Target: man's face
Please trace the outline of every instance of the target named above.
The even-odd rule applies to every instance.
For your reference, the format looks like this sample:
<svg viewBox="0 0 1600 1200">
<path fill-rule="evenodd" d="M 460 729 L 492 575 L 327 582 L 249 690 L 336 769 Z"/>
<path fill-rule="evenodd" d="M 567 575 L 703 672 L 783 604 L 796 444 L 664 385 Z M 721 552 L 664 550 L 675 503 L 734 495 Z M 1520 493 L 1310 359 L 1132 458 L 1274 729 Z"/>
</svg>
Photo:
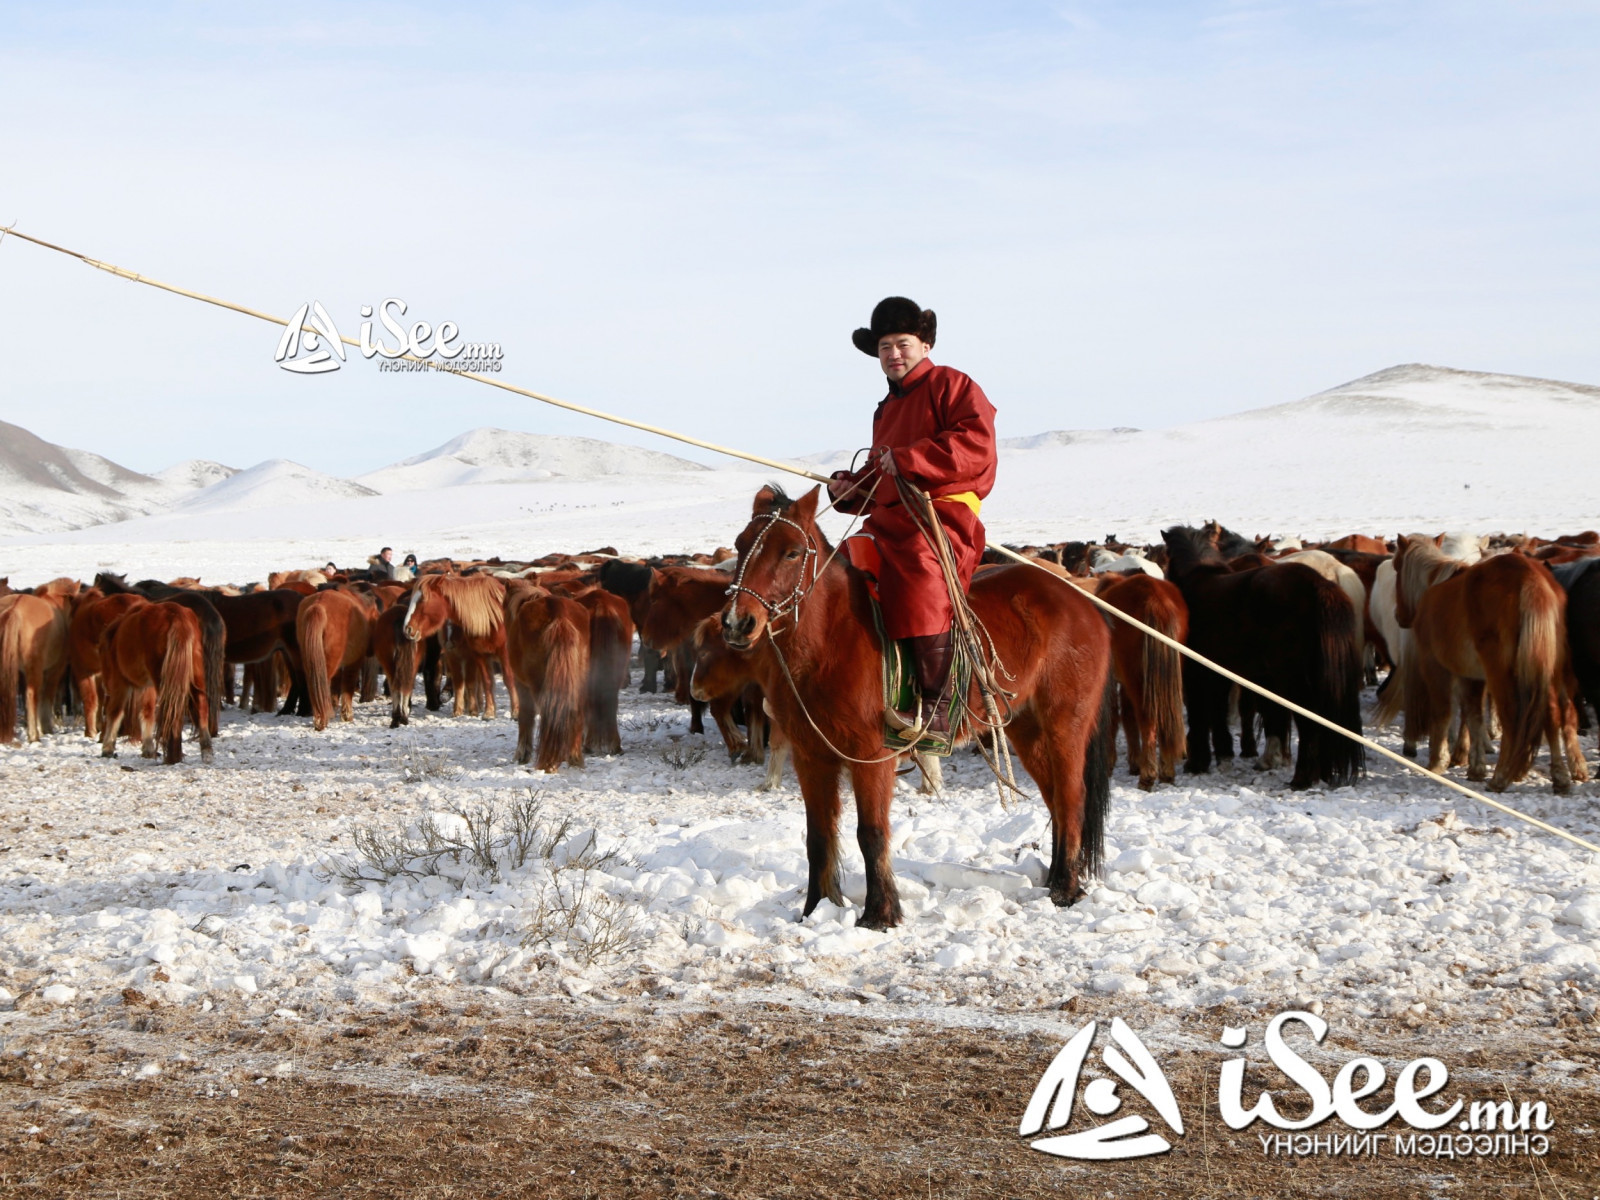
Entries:
<svg viewBox="0 0 1600 1200">
<path fill-rule="evenodd" d="M 878 355 L 883 371 L 890 380 L 898 382 L 926 357 L 931 347 L 914 334 L 896 334 L 880 338 L 878 345 Z"/>
<path fill-rule="evenodd" d="M 381 557 L 384 562 L 392 562 L 392 550 L 385 550 L 381 552 Z"/>
</svg>

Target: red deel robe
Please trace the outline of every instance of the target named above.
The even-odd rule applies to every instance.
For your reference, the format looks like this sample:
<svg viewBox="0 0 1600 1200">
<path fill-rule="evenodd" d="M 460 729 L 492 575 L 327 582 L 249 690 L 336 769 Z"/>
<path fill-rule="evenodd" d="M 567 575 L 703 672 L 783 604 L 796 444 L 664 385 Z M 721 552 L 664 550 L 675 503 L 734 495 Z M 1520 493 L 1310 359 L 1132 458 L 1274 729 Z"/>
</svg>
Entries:
<svg viewBox="0 0 1600 1200">
<path fill-rule="evenodd" d="M 943 498 L 973 492 L 980 500 L 990 494 L 996 475 L 995 410 L 979 387 L 967 374 L 923 360 L 898 383 L 891 381 L 888 394 L 875 413 L 870 464 L 857 474 L 868 474 L 885 446 L 891 450 L 898 474 L 937 500 L 933 506 L 948 536 L 965 590 L 981 558 L 987 538 L 979 516 L 964 502 Z M 882 476 L 864 507 L 868 515 L 862 530 L 873 537 L 881 557 L 879 587 L 887 636 L 895 639 L 943 633 L 954 620 L 947 588 L 935 554 L 902 504 L 893 479 Z"/>
</svg>

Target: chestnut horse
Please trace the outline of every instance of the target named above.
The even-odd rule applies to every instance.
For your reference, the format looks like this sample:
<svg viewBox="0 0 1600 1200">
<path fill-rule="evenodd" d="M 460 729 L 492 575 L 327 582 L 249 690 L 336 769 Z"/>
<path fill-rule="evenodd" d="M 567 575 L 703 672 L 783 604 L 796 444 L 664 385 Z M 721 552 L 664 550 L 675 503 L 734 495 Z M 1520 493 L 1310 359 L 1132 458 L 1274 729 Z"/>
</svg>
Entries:
<svg viewBox="0 0 1600 1200">
<path fill-rule="evenodd" d="M 368 599 L 338 588 L 328 588 L 302 600 L 296 615 L 296 634 L 312 710 L 313 728 L 321 732 L 333 717 L 335 697 L 342 721 L 353 721 L 353 703 L 362 665 L 370 651 L 373 609 Z"/>
<path fill-rule="evenodd" d="M 767 720 L 762 705 L 764 697 L 747 656 L 731 650 L 721 636 L 720 616 L 712 615 L 697 624 L 691 638 L 693 655 L 690 688 L 692 698 L 706 703 L 719 730 L 732 763 L 761 763 L 766 760 Z M 739 733 L 738 720 L 741 708 L 748 736 Z"/>
<path fill-rule="evenodd" d="M 1549 741 L 1553 791 L 1563 795 L 1589 776 L 1577 736 L 1565 618 L 1567 596 L 1543 565 L 1516 552 L 1496 555 L 1435 580 L 1413 608 L 1403 590 L 1396 616 L 1414 632 L 1416 665 L 1426 708 L 1422 719 L 1429 736 L 1429 769 L 1438 770 L 1451 764 L 1445 743 L 1452 691 L 1459 697 L 1468 736 L 1468 778 L 1478 780 L 1487 775 L 1483 692 L 1486 683 L 1502 724 L 1501 746 L 1489 790 L 1502 791 L 1529 772 L 1541 741 Z M 1433 549 L 1401 538 L 1395 557 L 1403 579 L 1409 557 Z"/>
<path fill-rule="evenodd" d="M 1177 761 L 1187 754 L 1183 717 L 1182 660 L 1178 652 L 1114 617 L 1110 622 L 1114 665 L 1122 696 L 1121 705 L 1131 773 L 1137 774 L 1141 790 L 1152 790 L 1158 780 L 1173 783 Z M 1141 572 L 1101 584 L 1097 594 L 1109 604 L 1178 641 L 1185 642 L 1188 632 L 1188 611 L 1181 592 L 1173 583 Z"/>
<path fill-rule="evenodd" d="M 102 664 L 100 654 L 100 638 L 109 624 L 131 609 L 150 603 L 144 596 L 131 592 L 102 597 L 97 589 L 90 589 L 88 596 L 72 615 L 68 633 L 69 668 L 83 707 L 86 737 L 98 739 L 101 727 Z"/>
<path fill-rule="evenodd" d="M 505 613 L 506 583 L 493 575 L 482 573 L 469 576 L 438 574 L 420 575 L 414 583 L 405 612 L 403 632 L 415 642 L 442 632 L 448 621 L 460 631 L 460 636 L 446 643 L 446 660 L 455 657 L 457 664 L 451 675 L 454 692 L 452 715 L 465 715 L 474 708 L 473 696 L 482 695 L 482 715 L 487 719 L 495 714 L 492 661 L 500 660 L 513 716 L 518 713 L 518 699 L 513 668 L 506 648 Z"/>
<path fill-rule="evenodd" d="M 534 757 L 533 732 L 536 717 L 540 726 L 536 769 L 554 773 L 563 762 L 580 767 L 584 765 L 584 698 L 589 669 L 589 612 L 580 603 L 537 586 L 520 581 L 505 590 L 505 669 L 517 692 L 518 738 L 514 761 L 525 764 Z"/>
<path fill-rule="evenodd" d="M 866 577 L 836 556 L 815 521 L 818 488 L 793 501 L 771 484 L 756 494 L 751 521 L 737 538 L 738 566 L 721 618 L 724 639 L 732 649 L 746 652 L 776 720 L 789 742 L 806 809 L 806 849 L 809 866 L 806 914 L 825 898 L 839 904 L 838 832 L 841 770 L 849 770 L 856 802 L 858 843 L 865 859 L 867 894 L 858 926 L 883 929 L 901 923 L 902 912 L 890 861 L 889 828 L 897 755 L 885 750 L 882 654 Z M 1052 819 L 1051 899 L 1068 905 L 1083 895 L 1083 880 L 1099 868 L 1109 804 L 1107 738 L 1114 726 L 1110 636 L 1098 613 L 1080 592 L 1028 565 L 990 571 L 973 580 L 969 602 L 992 640 L 1011 718 L 1006 732 L 1042 793 Z M 966 703 L 975 712 L 983 711 L 975 686 Z"/>
<path fill-rule="evenodd" d="M 144 757 L 154 757 L 158 738 L 165 764 L 175 764 L 183 760 L 182 735 L 186 716 L 193 710 L 203 761 L 210 762 L 213 754 L 208 715 L 210 710 L 206 690 L 207 675 L 200 618 L 190 608 L 173 602 L 154 602 L 132 607 L 105 627 L 100 642 L 101 671 L 105 686 L 105 709 L 101 732 L 102 756 L 113 757 L 119 728 L 131 708 L 138 717 Z"/>
<path fill-rule="evenodd" d="M 704 703 L 693 698 L 690 687 L 693 670 L 692 636 L 696 625 L 706 617 L 717 613 L 725 602 L 731 577 L 725 572 L 711 568 L 677 566 L 654 569 L 648 591 L 645 614 L 639 623 L 640 638 L 671 661 L 675 676 L 674 700 L 691 708 L 689 733 L 703 733 Z"/>
<path fill-rule="evenodd" d="M 68 666 L 68 634 L 71 597 L 63 592 L 41 594 L 13 593 L 0 598 L 0 745 L 14 742 L 17 717 L 16 703 L 20 679 L 24 695 L 26 737 L 29 742 L 38 742 L 44 732 L 54 733 L 54 707 L 61 680 Z"/>
<path fill-rule="evenodd" d="M 200 623 L 206 679 L 204 691 L 208 698 L 207 720 L 210 734 L 215 737 L 219 728 L 227 629 L 209 595 L 156 580 L 144 580 L 129 586 L 124 576 L 101 572 L 95 577 L 94 586 L 108 595 L 129 591 L 137 592 L 148 599 L 176 603 L 193 611 Z"/>
</svg>

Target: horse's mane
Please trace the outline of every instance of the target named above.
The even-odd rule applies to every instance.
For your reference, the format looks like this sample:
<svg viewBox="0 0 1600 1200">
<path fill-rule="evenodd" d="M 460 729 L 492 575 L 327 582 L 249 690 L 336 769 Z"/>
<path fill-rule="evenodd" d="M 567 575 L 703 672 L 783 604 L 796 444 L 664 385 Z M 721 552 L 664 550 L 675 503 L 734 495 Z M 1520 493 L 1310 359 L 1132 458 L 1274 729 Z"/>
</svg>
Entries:
<svg viewBox="0 0 1600 1200">
<path fill-rule="evenodd" d="M 1185 526 L 1175 526 L 1161 532 L 1167 546 L 1171 565 L 1179 570 L 1200 565 L 1225 566 L 1222 556 L 1214 544 L 1210 533 L 1205 529 L 1197 529 Z"/>
<path fill-rule="evenodd" d="M 764 511 L 785 513 L 795 502 L 794 498 L 790 497 L 781 485 L 774 483 L 767 483 L 762 490 L 769 495 Z"/>
<path fill-rule="evenodd" d="M 1465 568 L 1468 564 L 1445 553 L 1426 536 L 1418 535 L 1409 540 L 1405 554 L 1398 559 L 1397 585 L 1408 604 L 1413 607 L 1420 602 L 1423 594 L 1430 586 L 1448 579 Z"/>
<path fill-rule="evenodd" d="M 490 637 L 503 626 L 505 615 L 506 584 L 489 573 L 470 576 L 450 575 L 432 575 L 419 577 L 417 585 L 423 592 L 436 591 L 450 602 L 453 617 L 469 637 Z"/>
</svg>

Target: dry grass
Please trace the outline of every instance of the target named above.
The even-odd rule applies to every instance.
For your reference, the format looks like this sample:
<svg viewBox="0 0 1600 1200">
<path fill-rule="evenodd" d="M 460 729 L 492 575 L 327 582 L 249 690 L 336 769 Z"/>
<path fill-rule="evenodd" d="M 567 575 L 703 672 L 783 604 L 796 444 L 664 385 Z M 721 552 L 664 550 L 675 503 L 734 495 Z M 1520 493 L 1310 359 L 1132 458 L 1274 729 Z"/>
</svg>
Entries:
<svg viewBox="0 0 1600 1200">
<path fill-rule="evenodd" d="M 1015 1035 L 866 1017 L 819 1016 L 767 1003 L 695 1011 L 545 1002 L 526 1015 L 466 1004 L 429 1003 L 311 1023 L 148 1008 L 136 994 L 115 1023 L 9 1031 L 0 1077 L 0 1196 L 249 1197 L 815 1197 L 1238 1197 L 1591 1196 L 1600 1171 L 1595 1141 L 1576 1130 L 1600 1125 L 1600 1099 L 1591 1087 L 1545 1095 L 1557 1120 L 1552 1155 L 1541 1160 L 1264 1159 L 1253 1136 L 1225 1131 L 1198 1098 L 1214 1095 L 1217 1054 L 1208 1049 L 1161 1055 L 1190 1127 L 1171 1155 L 1125 1164 L 1071 1164 L 1033 1152 L 1014 1132 L 1022 1105 L 1059 1042 L 1038 1034 Z M 1527 1075 L 1528 1051 L 1580 1054 L 1595 1047 L 1590 1029 L 1524 1031 L 1474 1060 L 1528 1099 L 1545 1094 Z M 1437 1049 L 1442 1030 L 1391 1026 L 1364 1032 L 1361 1049 L 1408 1058 Z M 155 1080 L 135 1080 L 138 1066 L 158 1054 L 167 1061 Z"/>
</svg>

